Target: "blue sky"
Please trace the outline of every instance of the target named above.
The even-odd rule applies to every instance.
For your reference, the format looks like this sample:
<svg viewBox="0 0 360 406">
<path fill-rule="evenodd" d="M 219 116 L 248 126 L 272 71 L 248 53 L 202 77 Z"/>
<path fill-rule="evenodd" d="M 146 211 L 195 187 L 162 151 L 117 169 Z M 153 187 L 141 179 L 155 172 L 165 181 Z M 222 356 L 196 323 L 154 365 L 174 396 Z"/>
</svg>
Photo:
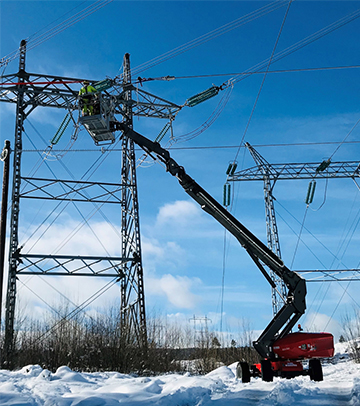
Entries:
<svg viewBox="0 0 360 406">
<path fill-rule="evenodd" d="M 351 161 L 359 158 L 359 128 L 347 136 L 360 117 L 358 68 L 304 71 L 308 68 L 358 66 L 360 18 L 332 32 L 272 64 L 269 70 L 284 70 L 288 72 L 252 75 L 234 85 L 229 101 L 219 117 L 209 129 L 190 141 L 174 144 L 171 154 L 208 192 L 221 201 L 228 163 L 237 158 L 239 170 L 255 164 L 247 150 L 237 148 L 243 138 L 255 147 L 271 163 L 302 162 L 320 162 L 334 154 L 332 161 Z M 130 53 L 133 68 L 204 35 L 270 3 L 254 1 L 114 1 L 27 53 L 27 71 L 55 75 L 100 79 L 120 75 L 124 53 Z M 138 179 L 146 303 L 149 314 L 155 309 L 173 319 L 187 322 L 193 316 L 211 318 L 214 331 L 219 329 L 220 303 L 224 250 L 224 231 L 217 223 L 193 203 L 174 179 L 157 164 L 139 166 Z M 305 198 L 309 181 L 281 181 L 274 190 L 281 248 L 284 262 L 295 269 L 359 268 L 359 191 L 351 179 L 318 181 L 314 202 L 310 206 L 297 250 L 298 237 L 306 209 Z M 287 9 L 287 5 L 200 45 L 141 73 L 144 78 L 193 76 L 193 78 L 145 82 L 143 89 L 180 105 L 188 98 L 212 86 L 219 85 L 271 57 Z M 227 237 L 225 277 L 223 328 L 236 334 L 243 318 L 249 319 L 254 330 L 262 330 L 272 317 L 270 287 L 245 252 L 233 238 Z M 17 49 L 21 40 L 53 26 L 92 3 L 65 1 L 0 1 L 1 32 L 0 58 Z M 291 3 L 275 52 L 280 52 L 360 9 L 360 1 L 299 1 Z M 302 321 L 305 328 L 331 331 L 338 335 L 343 315 L 359 306 L 356 302 L 358 283 L 308 284 L 308 312 Z M 262 182 L 238 182 L 233 186 L 234 194 L 232 211 L 258 238 L 267 241 Z M 71 151 L 60 160 L 49 160 L 38 169 L 37 176 L 49 176 L 49 167 L 60 178 L 69 178 L 66 168 L 77 180 L 102 153 L 83 130 Z M 29 117 L 23 149 L 44 149 L 57 130 L 65 112 L 37 108 Z M 222 95 L 193 108 L 183 108 L 173 125 L 175 138 L 200 127 L 215 110 Z M 33 249 L 43 252 L 55 249 L 80 221 L 73 207 L 60 220 Z M 22 208 L 21 235 L 29 247 L 36 238 L 32 233 L 49 209 L 27 205 Z M 75 301 L 83 300 L 98 288 L 98 282 L 47 279 Z M 85 227 L 74 236 L 62 252 L 102 253 L 96 242 L 89 239 Z M 119 181 L 120 156 L 112 152 L 94 176 L 94 180 Z M 119 253 L 119 243 L 100 216 L 93 216 L 92 225 L 111 254 Z M 0 103 L 1 146 L 6 138 L 12 140 L 14 130 L 14 111 L 8 104 Z M 134 128 L 153 140 L 166 123 L 159 120 L 134 118 Z M 52 304 L 58 300 L 53 290 L 33 278 L 25 283 L 33 289 L 38 288 Z M 39 157 L 34 151 L 23 154 L 23 176 L 30 174 Z M 21 288 L 21 300 L 37 310 L 44 306 L 27 288 Z M 98 305 L 106 305 L 119 295 L 115 287 Z M 17 59 L 7 66 L 4 74 L 16 72 L 19 64 Z M 65 148 L 71 136 L 69 128 L 58 147 Z M 120 225 L 120 215 L 112 212 L 115 226 Z"/>
</svg>

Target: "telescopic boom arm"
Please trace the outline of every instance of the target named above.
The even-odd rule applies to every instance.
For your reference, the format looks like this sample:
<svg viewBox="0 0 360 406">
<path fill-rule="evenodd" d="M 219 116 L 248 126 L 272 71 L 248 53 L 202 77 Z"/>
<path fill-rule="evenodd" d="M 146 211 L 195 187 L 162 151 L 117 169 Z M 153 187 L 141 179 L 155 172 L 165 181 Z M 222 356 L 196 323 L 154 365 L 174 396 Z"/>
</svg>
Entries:
<svg viewBox="0 0 360 406">
<path fill-rule="evenodd" d="M 271 321 L 257 341 L 253 343 L 255 348 L 263 358 L 275 359 L 272 349 L 273 342 L 289 333 L 306 309 L 305 299 L 306 293 L 306 286 L 305 281 L 302 277 L 285 266 L 282 260 L 254 235 L 240 222 L 209 194 L 192 178 L 186 173 L 184 168 L 178 165 L 166 149 L 162 148 L 159 144 L 148 139 L 122 123 L 116 123 L 118 129 L 122 131 L 123 135 L 131 139 L 153 158 L 158 159 L 164 163 L 168 172 L 177 178 L 180 184 L 189 196 L 199 204 L 203 210 L 209 214 L 222 225 L 240 242 L 272 287 L 277 287 L 263 266 L 266 266 L 279 276 L 285 283 L 288 289 L 288 295 L 282 308 Z"/>
</svg>

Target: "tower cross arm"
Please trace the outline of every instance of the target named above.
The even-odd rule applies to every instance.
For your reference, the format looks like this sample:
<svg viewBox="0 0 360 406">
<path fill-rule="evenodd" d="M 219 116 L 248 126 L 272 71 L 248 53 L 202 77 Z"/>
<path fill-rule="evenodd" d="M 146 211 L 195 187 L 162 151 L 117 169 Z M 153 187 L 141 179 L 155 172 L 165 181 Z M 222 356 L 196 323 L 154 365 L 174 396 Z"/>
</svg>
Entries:
<svg viewBox="0 0 360 406">
<path fill-rule="evenodd" d="M 271 180 L 302 179 L 327 178 L 349 178 L 360 177 L 360 165 L 359 161 L 347 161 L 343 162 L 331 162 L 325 171 L 316 171 L 319 167 L 320 163 L 296 163 L 274 164 L 270 164 L 271 170 L 266 173 L 270 181 Z M 233 174 L 228 176 L 228 181 L 239 181 L 264 180 L 264 172 L 262 166 L 255 166 L 244 170 L 238 171 Z"/>
<path fill-rule="evenodd" d="M 128 85 L 123 87 L 119 93 L 115 97 L 116 112 L 123 115 L 127 108 L 131 106 L 134 116 L 152 117 L 159 118 L 173 119 L 182 108 L 183 107 L 141 89 L 136 88 L 132 85 Z M 124 97 L 125 92 L 129 90 L 136 92 L 136 97 L 128 100 Z"/>
<path fill-rule="evenodd" d="M 0 102 L 17 103 L 19 92 L 23 93 L 24 101 L 23 99 L 24 107 L 32 107 L 41 106 L 45 107 L 66 108 L 72 105 L 75 105 L 79 89 L 78 88 L 83 79 L 80 78 L 66 77 L 33 73 L 28 73 L 21 69 L 18 73 L 10 75 L 1 76 L 0 83 Z"/>
</svg>

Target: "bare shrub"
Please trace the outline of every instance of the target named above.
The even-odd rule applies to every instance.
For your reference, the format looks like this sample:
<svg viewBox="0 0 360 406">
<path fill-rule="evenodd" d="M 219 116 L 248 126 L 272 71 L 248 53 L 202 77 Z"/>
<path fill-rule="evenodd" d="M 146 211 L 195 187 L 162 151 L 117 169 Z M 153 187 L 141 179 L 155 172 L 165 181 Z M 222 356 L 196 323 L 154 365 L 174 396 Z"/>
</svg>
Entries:
<svg viewBox="0 0 360 406">
<path fill-rule="evenodd" d="M 342 321 L 343 335 L 344 340 L 349 342 L 350 356 L 356 361 L 354 362 L 360 363 L 360 311 L 354 308 L 354 313 L 352 317 L 347 313 L 342 317 Z"/>
<path fill-rule="evenodd" d="M 256 354 L 250 343 L 251 332 L 248 325 L 243 321 L 242 332 L 237 343 L 234 339 L 227 345 L 220 335 L 205 328 L 199 329 L 192 328 L 187 321 L 181 322 L 171 322 L 166 316 L 155 314 L 147 317 L 148 349 L 138 349 L 136 333 L 128 327 L 121 325 L 121 317 L 118 305 L 108 306 L 105 311 L 100 309 L 90 315 L 74 311 L 69 304 L 62 303 L 44 315 L 41 320 L 27 316 L 19 317 L 15 333 L 16 350 L 13 356 L 13 367 L 15 368 L 30 364 L 37 364 L 54 372 L 59 366 L 66 365 L 75 370 L 82 371 L 119 371 L 125 373 L 134 372 L 144 374 L 190 371 L 194 373 L 204 374 L 221 365 L 228 365 L 236 361 L 244 360 L 250 363 L 257 361 Z"/>
</svg>

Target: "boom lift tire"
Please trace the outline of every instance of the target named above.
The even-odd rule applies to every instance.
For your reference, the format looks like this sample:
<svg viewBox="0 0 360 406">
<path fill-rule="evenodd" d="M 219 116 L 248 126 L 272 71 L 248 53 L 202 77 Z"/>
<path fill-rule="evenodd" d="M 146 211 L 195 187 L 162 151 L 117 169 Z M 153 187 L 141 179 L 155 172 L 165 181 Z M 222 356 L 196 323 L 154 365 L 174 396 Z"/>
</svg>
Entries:
<svg viewBox="0 0 360 406">
<path fill-rule="evenodd" d="M 236 369 L 236 375 L 237 379 L 241 379 L 242 383 L 249 383 L 251 375 L 250 374 L 249 364 L 246 362 L 239 362 Z"/>
<path fill-rule="evenodd" d="M 322 367 L 320 359 L 310 359 L 309 362 L 309 372 L 310 378 L 311 380 L 319 382 L 319 381 L 323 381 L 323 374 Z"/>
<path fill-rule="evenodd" d="M 273 376 L 274 376 L 270 360 L 261 360 L 261 372 L 262 380 L 266 382 L 272 382 L 273 380 Z"/>
</svg>

